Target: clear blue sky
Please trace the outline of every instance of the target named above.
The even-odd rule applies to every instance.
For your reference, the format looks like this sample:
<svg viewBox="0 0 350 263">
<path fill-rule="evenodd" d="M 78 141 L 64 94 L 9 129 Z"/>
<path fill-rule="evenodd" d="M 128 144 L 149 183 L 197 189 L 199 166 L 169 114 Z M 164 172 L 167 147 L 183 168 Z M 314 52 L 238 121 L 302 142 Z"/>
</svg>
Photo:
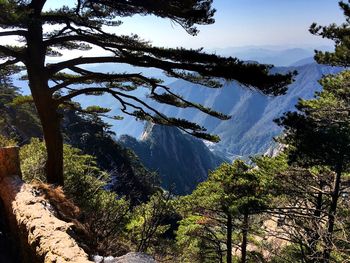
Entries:
<svg viewBox="0 0 350 263">
<path fill-rule="evenodd" d="M 210 48 L 222 48 L 236 46 L 259 45 L 278 45 L 295 47 L 299 47 L 307 45 L 313 47 L 324 45 L 329 45 L 332 43 L 323 39 L 311 35 L 307 30 L 312 22 L 316 22 L 322 25 L 326 25 L 334 22 L 339 23 L 343 22 L 343 16 L 338 5 L 338 0 L 214 0 L 214 6 L 217 10 L 215 17 L 217 23 L 207 26 L 201 26 L 199 35 L 195 37 L 190 36 L 179 26 L 166 19 L 161 19 L 149 16 L 146 17 L 136 16 L 126 19 L 123 25 L 115 29 L 115 32 L 123 34 L 135 33 L 147 40 L 151 40 L 155 45 L 159 45 L 171 47 L 182 46 L 196 48 L 201 47 Z M 46 6 L 58 6 L 57 0 L 49 0 Z M 72 3 L 73 0 L 61 0 L 58 4 L 67 3 Z"/>
<path fill-rule="evenodd" d="M 197 37 L 188 36 L 180 26 L 172 24 L 170 20 L 157 19 L 150 17 L 134 17 L 126 20 L 120 31 L 124 33 L 130 32 L 134 32 L 147 39 L 152 40 L 154 44 L 170 46 L 176 46 L 218 48 L 233 46 L 260 45 L 280 45 L 301 46 L 306 45 L 315 46 L 328 44 L 331 43 L 309 34 L 308 29 L 312 22 L 317 22 L 324 25 L 335 22 L 339 23 L 343 22 L 343 16 L 338 5 L 338 0 L 214 0 L 214 6 L 217 10 L 215 17 L 216 23 L 212 25 L 199 27 L 201 31 Z"/>
</svg>

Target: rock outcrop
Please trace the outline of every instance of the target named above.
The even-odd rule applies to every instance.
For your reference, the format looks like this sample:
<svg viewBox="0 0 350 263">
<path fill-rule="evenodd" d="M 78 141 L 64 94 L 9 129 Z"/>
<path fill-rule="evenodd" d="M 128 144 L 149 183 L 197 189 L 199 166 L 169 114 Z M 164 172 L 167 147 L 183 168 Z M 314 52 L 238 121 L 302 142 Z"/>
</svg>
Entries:
<svg viewBox="0 0 350 263">
<path fill-rule="evenodd" d="M 71 229 L 72 223 L 63 221 L 57 218 L 53 209 L 49 202 L 42 194 L 38 193 L 38 189 L 34 185 L 25 184 L 20 177 L 20 171 L 18 159 L 18 147 L 0 149 L 0 195 L 4 210 L 4 214 L 7 218 L 11 232 L 17 244 L 21 262 L 48 262 L 60 262 L 89 263 L 88 255 L 84 251 L 68 233 Z"/>
<path fill-rule="evenodd" d="M 78 209 L 70 201 L 66 199 L 60 188 L 54 188 L 45 184 L 27 184 L 22 181 L 17 147 L 0 148 L 0 204 L 3 209 L 1 216 L 5 217 L 8 225 L 17 254 L 13 260 L 6 255 L 0 252 L 0 261 L 6 258 L 6 263 L 14 262 L 29 263 L 90 263 L 94 262 L 127 263 L 155 263 L 156 261 L 151 257 L 142 253 L 129 253 L 121 257 L 94 257 L 94 261 L 90 261 L 88 255 L 79 245 L 73 237 L 77 235 L 73 232 L 77 227 L 77 222 L 73 223 L 75 214 Z"/>
<path fill-rule="evenodd" d="M 21 177 L 21 173 L 19 160 L 18 155 L 18 148 L 16 147 L 7 147 L 3 148 L 0 148 L 0 175 L 1 179 L 3 177 L 15 175 Z"/>
<path fill-rule="evenodd" d="M 95 263 L 156 263 L 156 261 L 150 256 L 142 253 L 136 252 L 132 252 L 120 257 L 105 257 L 95 256 L 94 259 Z"/>
<path fill-rule="evenodd" d="M 221 158 L 210 151 L 203 141 L 182 132 L 175 127 L 154 125 L 149 123 L 146 127 L 141 140 L 125 135 L 120 137 L 119 142 L 127 148 L 131 149 L 136 153 L 143 163 L 148 169 L 159 173 L 162 185 L 166 189 L 171 190 L 173 193 L 182 195 L 191 193 L 199 183 L 205 181 L 208 176 L 208 172 L 218 167 L 225 159 Z"/>
</svg>

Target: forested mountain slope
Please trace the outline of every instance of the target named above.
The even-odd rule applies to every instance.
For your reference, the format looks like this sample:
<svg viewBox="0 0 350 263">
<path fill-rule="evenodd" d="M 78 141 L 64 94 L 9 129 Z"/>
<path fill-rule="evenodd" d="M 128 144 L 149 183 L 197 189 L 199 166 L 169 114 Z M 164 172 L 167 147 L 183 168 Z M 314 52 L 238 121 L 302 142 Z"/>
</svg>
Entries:
<svg viewBox="0 0 350 263">
<path fill-rule="evenodd" d="M 177 194 L 188 194 L 201 182 L 207 179 L 209 169 L 213 170 L 224 160 L 211 152 L 202 141 L 191 136 L 184 134 L 177 128 L 147 124 L 140 141 L 128 135 L 121 136 L 118 142 L 128 148 L 132 149 L 139 157 L 145 166 L 149 169 L 159 173 L 161 181 L 163 187 L 172 191 Z"/>
</svg>

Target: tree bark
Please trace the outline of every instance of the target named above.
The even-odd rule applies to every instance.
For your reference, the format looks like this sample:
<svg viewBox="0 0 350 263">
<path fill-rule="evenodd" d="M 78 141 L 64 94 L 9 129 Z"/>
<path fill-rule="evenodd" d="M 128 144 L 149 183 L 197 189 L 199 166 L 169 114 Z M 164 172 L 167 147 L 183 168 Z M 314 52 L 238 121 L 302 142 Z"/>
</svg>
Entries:
<svg viewBox="0 0 350 263">
<path fill-rule="evenodd" d="M 333 235 L 335 222 L 335 218 L 337 209 L 338 200 L 340 192 L 340 186 L 342 170 L 342 165 L 340 162 L 336 167 L 336 174 L 334 180 L 333 188 L 331 198 L 331 202 L 329 210 L 328 221 L 328 226 L 326 235 L 325 240 L 325 246 L 323 260 L 324 263 L 329 263 L 332 250 L 333 242 Z"/>
<path fill-rule="evenodd" d="M 46 172 L 47 183 L 63 186 L 64 185 L 63 170 L 63 141 L 60 128 L 60 117 L 57 112 L 52 112 L 51 116 L 53 117 L 48 120 L 41 117 L 41 119 L 47 153 Z"/>
<path fill-rule="evenodd" d="M 232 231 L 233 227 L 232 222 L 232 218 L 231 214 L 227 214 L 227 237 L 226 241 L 227 253 L 227 263 L 232 263 Z"/>
<path fill-rule="evenodd" d="M 42 94 L 38 94 L 34 91 L 32 91 L 33 97 L 38 113 L 42 126 L 45 143 L 46 147 L 47 155 L 47 160 L 45 169 L 47 182 L 51 184 L 59 185 L 63 186 L 64 182 L 63 177 L 63 140 L 60 127 L 61 123 L 61 115 L 57 112 L 57 108 L 55 105 L 55 101 L 49 96 L 45 96 Z"/>
<path fill-rule="evenodd" d="M 63 141 L 60 127 L 61 117 L 59 113 L 57 112 L 58 106 L 52 95 L 51 91 L 48 84 L 48 77 L 47 70 L 45 66 L 46 48 L 43 43 L 43 32 L 40 14 L 42 8 L 45 1 L 39 0 L 32 5 L 35 11 L 32 16 L 32 20 L 28 27 L 27 46 L 25 57 L 25 62 L 27 69 L 29 85 L 38 114 L 42 125 L 47 153 L 46 174 L 47 182 L 56 185 L 63 185 Z"/>
<path fill-rule="evenodd" d="M 322 212 L 323 198 L 323 192 L 325 184 L 325 182 L 321 180 L 319 183 L 320 192 L 317 194 L 316 201 L 316 205 L 314 215 L 314 231 L 311 235 L 310 239 L 308 241 L 308 256 L 311 256 L 307 259 L 304 260 L 309 260 L 311 257 L 311 260 L 317 259 L 321 258 L 320 251 L 318 251 L 317 246 L 320 239 L 320 235 L 319 228 L 321 223 L 320 220 Z"/>
<path fill-rule="evenodd" d="M 241 253 L 241 261 L 242 263 L 246 263 L 247 259 L 247 242 L 248 235 L 249 219 L 249 215 L 246 213 L 245 212 L 243 220 L 242 235 Z"/>
</svg>

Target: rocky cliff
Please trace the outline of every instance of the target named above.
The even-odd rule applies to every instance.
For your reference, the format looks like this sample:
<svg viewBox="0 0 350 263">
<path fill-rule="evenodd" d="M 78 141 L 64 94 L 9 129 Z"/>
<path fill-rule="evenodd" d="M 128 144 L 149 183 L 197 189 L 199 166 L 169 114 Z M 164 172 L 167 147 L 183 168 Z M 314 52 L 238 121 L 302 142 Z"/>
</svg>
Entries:
<svg viewBox="0 0 350 263">
<path fill-rule="evenodd" d="M 21 181 L 18 154 L 18 148 L 13 147 L 9 148 L 0 148 L 0 197 L 4 211 L 3 215 L 7 220 L 14 244 L 17 249 L 15 262 L 32 263 L 70 262 L 81 263 L 86 263 L 90 262 L 88 256 L 69 233 L 74 231 L 72 222 L 67 222 L 58 218 L 58 211 L 52 204 L 43 194 L 37 186 L 26 184 Z"/>
<path fill-rule="evenodd" d="M 140 141 L 130 136 L 126 135 L 121 136 L 119 142 L 128 148 L 132 149 L 139 157 L 147 168 L 158 172 L 160 176 L 162 186 L 168 189 L 173 189 L 176 194 L 183 194 L 190 193 L 196 186 L 200 182 L 206 180 L 209 171 L 214 169 L 225 160 L 217 156 L 210 151 L 203 142 L 189 135 L 183 134 L 178 128 L 147 124 Z"/>
</svg>

